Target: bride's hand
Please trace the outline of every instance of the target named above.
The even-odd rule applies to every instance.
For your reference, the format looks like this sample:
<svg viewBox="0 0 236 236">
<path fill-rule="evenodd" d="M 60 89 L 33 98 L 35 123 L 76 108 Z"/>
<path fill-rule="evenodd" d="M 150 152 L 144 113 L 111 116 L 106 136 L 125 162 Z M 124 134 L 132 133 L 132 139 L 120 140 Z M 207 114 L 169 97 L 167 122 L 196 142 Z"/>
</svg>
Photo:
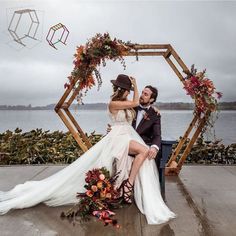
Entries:
<svg viewBox="0 0 236 236">
<path fill-rule="evenodd" d="M 136 79 L 130 76 L 131 77 L 129 77 L 131 82 L 133 86 L 136 86 Z"/>
</svg>

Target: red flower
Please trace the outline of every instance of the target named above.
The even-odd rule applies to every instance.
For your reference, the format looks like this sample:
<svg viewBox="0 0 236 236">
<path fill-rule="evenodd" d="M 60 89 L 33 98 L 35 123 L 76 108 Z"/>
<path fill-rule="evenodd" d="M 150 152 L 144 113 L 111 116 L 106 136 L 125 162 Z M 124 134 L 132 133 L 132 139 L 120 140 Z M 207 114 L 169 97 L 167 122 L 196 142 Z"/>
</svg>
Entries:
<svg viewBox="0 0 236 236">
<path fill-rule="evenodd" d="M 198 78 L 194 76 L 193 75 L 190 79 L 192 84 L 192 87 L 198 87 L 200 84 Z"/>
<path fill-rule="evenodd" d="M 145 113 L 143 118 L 145 119 L 143 120 L 150 120 L 150 119 L 147 113 Z"/>
<path fill-rule="evenodd" d="M 149 115 L 148 117 L 148 113 L 143 110 L 142 111 L 143 119 L 146 120 L 150 120 Z"/>
<path fill-rule="evenodd" d="M 65 89 L 70 87 L 70 84 L 66 83 L 65 82 L 64 87 Z"/>
<path fill-rule="evenodd" d="M 205 76 L 206 69 L 202 72 L 197 72 L 193 65 L 191 68 L 191 76 L 186 78 L 184 82 L 184 88 L 187 92 L 188 95 L 195 99 L 196 111 L 198 113 L 205 113 L 209 110 L 211 111 L 215 111 L 216 107 L 217 101 L 214 97 L 214 94 L 216 94 L 218 99 L 223 95 L 219 92 L 215 92 L 215 88 L 213 82 Z"/>
<path fill-rule="evenodd" d="M 93 196 L 93 192 L 91 190 L 87 190 L 86 193 L 86 194 L 88 197 L 92 197 Z"/>
</svg>

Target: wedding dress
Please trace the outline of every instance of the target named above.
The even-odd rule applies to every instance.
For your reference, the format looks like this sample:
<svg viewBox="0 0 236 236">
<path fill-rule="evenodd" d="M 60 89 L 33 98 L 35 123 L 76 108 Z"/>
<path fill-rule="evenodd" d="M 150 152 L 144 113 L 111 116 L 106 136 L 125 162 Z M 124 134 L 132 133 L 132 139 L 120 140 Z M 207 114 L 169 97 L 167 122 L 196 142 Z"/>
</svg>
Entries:
<svg viewBox="0 0 236 236">
<path fill-rule="evenodd" d="M 146 145 L 142 139 L 131 125 L 132 119 L 132 114 L 128 110 L 127 117 L 124 110 L 119 110 L 115 116 L 108 111 L 112 124 L 112 130 L 96 144 L 74 162 L 58 172 L 49 177 L 39 181 L 28 181 L 23 184 L 16 185 L 13 189 L 7 192 L 0 192 L 0 214 L 4 214 L 13 209 L 20 209 L 30 207 L 42 202 L 49 206 L 56 206 L 76 203 L 79 200 L 75 197 L 77 192 L 85 192 L 84 186 L 85 184 L 85 174 L 89 169 L 105 167 L 114 175 L 114 171 L 120 171 L 119 177 L 116 183 L 117 187 L 121 186 L 122 181 L 128 178 L 133 158 L 128 155 L 129 141 L 134 140 L 144 145 Z M 139 172 L 136 177 L 134 187 L 134 196 L 136 204 L 139 209 L 146 217 L 148 224 L 161 224 L 176 216 L 166 205 L 161 196 L 160 189 L 158 172 L 156 167 L 155 160 L 146 159 L 141 167 Z"/>
</svg>

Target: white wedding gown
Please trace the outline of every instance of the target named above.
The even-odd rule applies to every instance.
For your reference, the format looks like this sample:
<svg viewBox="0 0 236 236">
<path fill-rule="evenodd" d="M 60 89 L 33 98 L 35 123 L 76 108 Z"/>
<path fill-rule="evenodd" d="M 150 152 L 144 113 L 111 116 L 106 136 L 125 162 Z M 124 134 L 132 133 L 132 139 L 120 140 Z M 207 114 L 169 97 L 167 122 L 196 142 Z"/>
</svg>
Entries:
<svg viewBox="0 0 236 236">
<path fill-rule="evenodd" d="M 142 139 L 131 125 L 132 119 L 131 113 L 128 111 L 128 120 L 127 122 L 124 110 L 119 110 L 116 115 L 109 114 L 113 124 L 112 129 L 105 137 L 75 161 L 60 171 L 47 178 L 40 181 L 28 181 L 23 184 L 16 185 L 13 189 L 7 192 L 0 192 L 0 214 L 4 214 L 13 209 L 20 209 L 30 207 L 42 202 L 49 206 L 57 206 L 75 203 L 79 200 L 75 197 L 77 192 L 85 192 L 84 186 L 85 182 L 85 173 L 89 170 L 105 166 L 110 172 L 114 174 L 115 170 L 120 172 L 116 185 L 119 186 L 124 179 L 128 178 L 129 173 L 133 159 L 133 157 L 128 156 L 129 141 L 134 140 L 145 145 Z M 136 204 L 139 209 L 146 217 L 148 224 L 161 224 L 176 216 L 166 205 L 162 198 L 160 191 L 159 178 L 157 168 L 154 160 L 146 159 L 141 167 L 139 172 L 135 179 L 134 192 L 134 196 Z"/>
</svg>

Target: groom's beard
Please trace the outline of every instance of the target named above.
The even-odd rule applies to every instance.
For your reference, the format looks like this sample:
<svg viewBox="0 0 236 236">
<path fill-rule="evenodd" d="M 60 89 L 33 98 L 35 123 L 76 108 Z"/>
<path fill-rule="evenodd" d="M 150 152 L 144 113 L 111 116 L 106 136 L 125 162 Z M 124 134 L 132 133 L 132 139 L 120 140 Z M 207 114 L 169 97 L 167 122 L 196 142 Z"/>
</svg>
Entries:
<svg viewBox="0 0 236 236">
<path fill-rule="evenodd" d="M 150 102 L 146 102 L 146 103 L 141 100 L 140 101 L 140 105 L 144 106 L 145 107 L 150 105 Z"/>
</svg>

